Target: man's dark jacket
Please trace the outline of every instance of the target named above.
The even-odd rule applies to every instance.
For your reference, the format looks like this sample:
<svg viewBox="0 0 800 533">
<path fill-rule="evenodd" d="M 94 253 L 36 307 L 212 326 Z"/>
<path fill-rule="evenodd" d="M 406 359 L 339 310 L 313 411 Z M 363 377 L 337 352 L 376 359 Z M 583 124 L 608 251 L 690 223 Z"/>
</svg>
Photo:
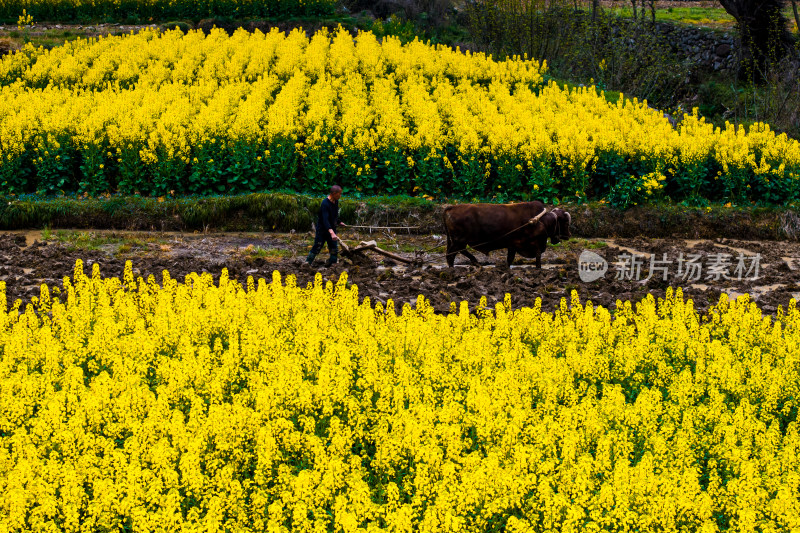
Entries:
<svg viewBox="0 0 800 533">
<path fill-rule="evenodd" d="M 328 236 L 331 228 L 335 233 L 339 222 L 339 211 L 338 202 L 332 202 L 327 196 L 322 202 L 318 215 L 316 235 Z"/>
</svg>

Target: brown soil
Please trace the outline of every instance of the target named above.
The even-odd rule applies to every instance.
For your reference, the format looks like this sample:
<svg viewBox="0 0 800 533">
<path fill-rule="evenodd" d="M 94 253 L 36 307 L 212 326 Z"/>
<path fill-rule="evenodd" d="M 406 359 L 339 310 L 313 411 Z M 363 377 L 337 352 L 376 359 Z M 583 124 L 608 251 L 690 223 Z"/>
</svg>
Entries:
<svg viewBox="0 0 800 533">
<path fill-rule="evenodd" d="M 102 36 L 127 34 L 131 32 L 137 33 L 143 30 L 160 28 L 165 29 L 174 29 L 172 23 L 182 22 L 195 29 L 200 29 L 207 33 L 217 26 L 231 34 L 241 27 L 250 32 L 257 30 L 268 33 L 273 27 L 283 32 L 289 32 L 297 28 L 303 28 L 309 36 L 323 27 L 335 29 L 338 23 L 334 21 L 319 20 L 311 18 L 304 20 L 277 21 L 273 20 L 244 20 L 244 21 L 211 18 L 201 20 L 195 24 L 190 21 L 163 21 L 159 23 L 137 24 L 104 23 L 90 24 L 64 23 L 36 23 L 25 28 L 30 38 L 46 36 L 54 31 L 59 32 L 68 31 L 73 35 L 89 38 Z M 16 25 L 0 25 L 0 36 L 7 35 L 11 32 L 19 31 Z"/>
<path fill-rule="evenodd" d="M 18 298 L 25 304 L 39 294 L 40 283 L 61 287 L 64 276 L 71 276 L 76 259 L 83 259 L 88 274 L 91 264 L 98 262 L 104 276 L 121 276 L 125 261 L 131 259 L 136 276 L 154 275 L 158 282 L 164 269 L 180 281 L 190 272 L 210 272 L 217 280 L 223 266 L 228 268 L 230 277 L 244 282 L 249 275 L 270 280 L 273 271 L 295 275 L 299 284 L 311 282 L 318 271 L 327 280 L 337 280 L 342 271 L 347 271 L 351 282 L 359 286 L 360 296 L 369 296 L 373 302 L 393 299 L 398 307 L 407 302 L 413 305 L 418 294 L 424 294 L 438 311 L 446 312 L 452 302 L 468 301 L 473 310 L 484 295 L 491 306 L 510 292 L 514 307 L 531 306 L 539 297 L 545 310 L 553 311 L 574 288 L 582 299 L 613 309 L 617 299 L 637 301 L 649 294 L 663 298 L 667 286 L 681 286 L 699 311 L 707 311 L 725 291 L 733 296 L 749 292 L 765 314 L 775 314 L 779 306 L 786 306 L 792 297 L 800 300 L 800 243 L 717 240 L 647 239 L 571 240 L 546 250 L 541 271 L 530 260 L 518 259 L 509 271 L 504 265 L 504 252 L 495 252 L 489 257 L 477 255 L 484 265 L 476 268 L 459 256 L 454 269 L 447 269 L 439 247 L 422 255 L 425 264 L 415 267 L 395 263 L 371 252 L 353 262 L 342 258 L 338 265 L 324 269 L 325 251 L 318 257 L 313 268 L 303 263 L 313 238 L 308 234 L 209 234 L 97 232 L 91 234 L 108 242 L 93 250 L 77 248 L 52 238 L 42 243 L 40 232 L 0 233 L 0 280 L 6 281 L 9 306 Z M 415 249 L 432 249 L 444 241 L 441 235 L 356 234 L 349 230 L 346 237 L 350 244 L 373 239 L 384 249 L 412 259 Z M 706 280 L 713 254 L 730 253 L 735 267 L 738 253 L 761 254 L 759 277 L 755 280 Z M 588 283 L 579 279 L 578 256 L 588 248 L 611 262 L 604 278 Z M 619 254 L 636 251 L 646 255 L 640 279 L 618 279 L 614 262 L 622 259 Z M 701 254 L 702 278 L 691 283 L 676 277 L 677 261 L 679 254 Z M 672 262 L 666 282 L 659 274 L 646 281 L 651 253 L 661 259 L 665 253 Z"/>
<path fill-rule="evenodd" d="M 160 26 L 157 24 L 128 24 L 110 23 L 88 24 L 58 23 L 35 23 L 25 28 L 29 36 L 33 37 L 46 35 L 51 31 L 69 31 L 76 35 L 80 35 L 84 37 L 97 37 L 103 35 L 125 34 L 132 31 L 137 32 L 147 28 L 153 29 Z M 0 35 L 15 31 L 19 31 L 17 25 L 13 24 L 0 25 Z"/>
</svg>

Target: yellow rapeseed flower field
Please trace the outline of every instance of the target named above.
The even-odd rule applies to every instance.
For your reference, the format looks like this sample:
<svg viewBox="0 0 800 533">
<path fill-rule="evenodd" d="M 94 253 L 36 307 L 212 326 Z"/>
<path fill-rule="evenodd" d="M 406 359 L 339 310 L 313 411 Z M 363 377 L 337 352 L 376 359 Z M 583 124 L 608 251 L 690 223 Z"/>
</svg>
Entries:
<svg viewBox="0 0 800 533">
<path fill-rule="evenodd" d="M 684 116 L 677 129 L 644 102 L 622 98 L 612 104 L 592 86 L 569 89 L 546 81 L 546 65 L 517 56 L 503 60 L 415 41 L 405 45 L 389 35 L 379 40 L 370 32 L 320 31 L 310 38 L 303 32 L 236 32 L 232 37 L 219 29 L 210 33 L 170 31 L 72 41 L 51 50 L 29 46 L 0 60 L 0 189 L 3 193 L 46 192 L 178 194 L 287 189 L 319 192 L 340 181 L 352 194 L 416 194 L 436 197 L 542 199 L 609 196 L 614 203 L 625 205 L 669 195 L 673 200 L 704 198 L 786 204 L 800 198 L 800 143 L 761 124 L 745 128 L 714 128 L 695 113 Z"/>
<path fill-rule="evenodd" d="M 224 269 L 216 285 L 209 274 L 191 274 L 181 283 L 164 272 L 163 288 L 153 279 L 134 278 L 129 262 L 122 279 L 102 277 L 97 263 L 87 277 L 80 262 L 58 295 L 44 285 L 34 304 L 0 309 L 0 531 L 221 531 L 630 532 L 800 532 L 800 438 L 796 421 L 800 388 L 800 313 L 793 301 L 772 320 L 745 297 L 730 302 L 725 295 L 707 315 L 700 316 L 678 288 L 659 301 L 649 297 L 636 304 L 618 302 L 615 312 L 573 298 L 552 315 L 535 307 L 513 310 L 509 300 L 471 314 L 465 302 L 446 315 L 436 314 L 421 296 L 414 308 L 373 305 L 343 275 L 335 285 L 319 277 L 307 287 L 297 287 L 293 276 L 233 282 Z M 5 302 L 5 286 L 0 282 L 0 301 Z"/>
</svg>

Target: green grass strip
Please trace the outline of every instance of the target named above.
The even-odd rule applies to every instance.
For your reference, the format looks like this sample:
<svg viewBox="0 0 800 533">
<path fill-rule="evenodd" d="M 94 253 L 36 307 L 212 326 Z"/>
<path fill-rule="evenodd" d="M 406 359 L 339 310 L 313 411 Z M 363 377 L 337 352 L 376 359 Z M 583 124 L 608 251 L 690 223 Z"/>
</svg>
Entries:
<svg viewBox="0 0 800 533">
<path fill-rule="evenodd" d="M 322 197 L 281 192 L 229 196 L 161 198 L 135 196 L 71 197 L 49 197 L 25 196 L 5 201 L 0 207 L 0 230 L 75 228 L 171 231 L 309 231 Z M 652 237 L 714 238 L 720 236 L 743 239 L 796 240 L 800 237 L 800 211 L 783 207 L 729 207 L 718 205 L 691 208 L 672 204 L 647 205 L 621 210 L 604 203 L 593 202 L 579 205 L 565 204 L 561 206 L 572 214 L 573 234 L 580 237 Z M 343 198 L 341 202 L 341 219 L 350 225 L 415 227 L 414 233 L 442 233 L 441 214 L 444 205 L 416 197 L 400 196 L 376 196 L 359 199 Z"/>
</svg>

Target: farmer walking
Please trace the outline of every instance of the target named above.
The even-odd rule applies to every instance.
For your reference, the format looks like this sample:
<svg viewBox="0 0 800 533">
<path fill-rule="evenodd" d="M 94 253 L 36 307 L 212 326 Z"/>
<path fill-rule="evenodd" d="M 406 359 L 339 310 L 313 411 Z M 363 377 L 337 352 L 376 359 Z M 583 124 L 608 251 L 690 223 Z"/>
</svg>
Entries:
<svg viewBox="0 0 800 533">
<path fill-rule="evenodd" d="M 317 218 L 315 240 L 312 248 L 306 260 L 309 265 L 313 264 L 314 259 L 320 252 L 324 244 L 327 244 L 330 253 L 330 257 L 325 263 L 325 267 L 329 267 L 337 262 L 338 248 L 338 242 L 339 238 L 334 230 L 340 226 L 346 226 L 344 223 L 339 221 L 339 210 L 338 201 L 342 195 L 342 189 L 339 185 L 334 185 L 330 188 L 329 195 L 322 201 Z"/>
</svg>

